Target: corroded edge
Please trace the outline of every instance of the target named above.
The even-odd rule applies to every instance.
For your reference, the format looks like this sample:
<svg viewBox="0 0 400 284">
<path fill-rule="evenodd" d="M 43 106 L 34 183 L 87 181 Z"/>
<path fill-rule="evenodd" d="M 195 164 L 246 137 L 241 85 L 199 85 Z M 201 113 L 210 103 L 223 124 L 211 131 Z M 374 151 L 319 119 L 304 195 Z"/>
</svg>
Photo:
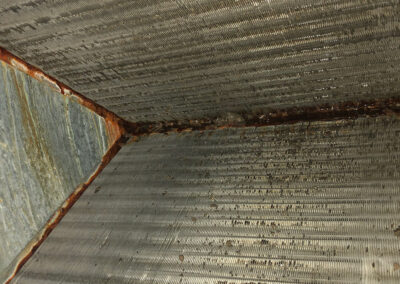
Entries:
<svg viewBox="0 0 400 284">
<path fill-rule="evenodd" d="M 39 81 L 44 82 L 61 94 L 71 98 L 75 98 L 75 101 L 102 117 L 104 118 L 107 130 L 107 135 L 111 145 L 126 133 L 125 127 L 128 123 L 123 119 L 114 113 L 110 111 L 62 83 L 53 77 L 45 73 L 40 69 L 30 64 L 8 51 L 4 48 L 0 46 L 0 60 L 14 67 Z"/>
<path fill-rule="evenodd" d="M 27 63 L 18 57 L 14 55 L 0 46 L 0 60 L 39 81 L 48 84 L 51 88 L 56 90 L 60 94 L 68 97 L 102 117 L 103 117 L 106 128 L 107 137 L 110 146 L 105 154 L 102 158 L 101 162 L 93 174 L 89 177 L 87 181 L 76 188 L 73 193 L 69 196 L 63 204 L 52 216 L 46 223 L 43 229 L 25 247 L 17 257 L 15 262 L 12 265 L 11 275 L 6 279 L 5 283 L 10 283 L 16 274 L 38 248 L 65 215 L 68 211 L 91 183 L 116 154 L 127 139 L 126 137 L 127 131 L 125 127 L 128 123 L 117 115 L 80 94 L 56 79 L 46 74 L 38 68 Z"/>
<path fill-rule="evenodd" d="M 86 182 L 82 184 L 74 190 L 59 209 L 55 212 L 46 224 L 44 228 L 39 232 L 38 236 L 27 245 L 22 252 L 18 258 L 19 260 L 16 265 L 12 273 L 5 282 L 6 284 L 10 283 L 17 273 L 46 239 L 52 231 L 59 223 L 69 210 L 89 186 L 93 181 L 102 171 L 112 159 L 116 155 L 127 140 L 128 138 L 124 136 L 120 136 L 116 141 L 109 149 L 103 157 L 101 162 L 95 171 L 89 178 Z"/>
<path fill-rule="evenodd" d="M 377 99 L 365 101 L 360 100 L 356 101 L 350 101 L 328 104 L 309 106 L 296 107 L 266 111 L 262 111 L 251 113 L 231 113 L 227 116 L 187 120 L 164 121 L 154 122 L 131 122 L 124 119 L 88 98 L 70 88 L 53 77 L 46 74 L 40 69 L 29 64 L 0 46 L 0 59 L 26 73 L 36 79 L 47 83 L 61 93 L 61 94 L 77 98 L 78 103 L 88 108 L 104 118 L 106 123 L 107 132 L 113 141 L 126 134 L 137 136 L 149 135 L 157 133 L 183 132 L 213 130 L 234 127 L 254 127 L 324 120 L 353 119 L 362 116 L 375 116 L 393 114 L 400 115 L 400 95 L 386 99 Z"/>
<path fill-rule="evenodd" d="M 400 115 L 400 96 L 387 99 L 378 99 L 366 101 L 351 101 L 339 103 L 310 106 L 251 113 L 230 113 L 225 116 L 212 118 L 177 121 L 154 122 L 144 123 L 146 122 L 130 123 L 125 125 L 125 129 L 132 135 L 137 137 L 160 133 L 164 134 L 197 131 L 213 130 L 229 128 L 256 127 L 277 125 L 284 124 L 292 124 L 301 122 L 324 121 L 346 119 L 354 119 L 365 116 L 374 117 L 384 115 Z"/>
</svg>

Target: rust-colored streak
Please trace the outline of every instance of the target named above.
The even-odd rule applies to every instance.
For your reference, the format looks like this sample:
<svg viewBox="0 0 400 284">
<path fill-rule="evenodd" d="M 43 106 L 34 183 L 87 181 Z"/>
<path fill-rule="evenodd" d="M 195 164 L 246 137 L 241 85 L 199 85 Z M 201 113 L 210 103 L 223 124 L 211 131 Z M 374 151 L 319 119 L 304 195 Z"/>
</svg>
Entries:
<svg viewBox="0 0 400 284">
<path fill-rule="evenodd" d="M 128 138 L 122 135 L 109 149 L 102 159 L 101 163 L 96 170 L 85 183 L 78 187 L 68 198 L 61 207 L 55 212 L 46 225 L 42 231 L 40 235 L 39 240 L 31 245 L 26 254 L 18 263 L 12 275 L 6 280 L 6 284 L 10 283 L 17 273 L 46 239 L 52 231 L 67 213 L 70 209 L 89 186 L 93 181 L 102 171 L 115 155 L 116 155 Z"/>
<path fill-rule="evenodd" d="M 120 136 L 128 133 L 134 136 L 151 135 L 149 134 L 160 133 L 213 130 L 234 127 L 241 127 L 264 126 L 302 122 L 307 122 L 321 120 L 327 120 L 356 118 L 360 116 L 374 116 L 400 113 L 400 98 L 379 99 L 367 101 L 353 101 L 315 106 L 298 107 L 287 109 L 275 110 L 267 112 L 249 113 L 236 113 L 235 116 L 241 118 L 231 120 L 219 117 L 189 120 L 175 121 L 149 122 L 129 122 L 70 88 L 56 79 L 46 74 L 40 69 L 25 62 L 5 49 L 0 46 L 0 59 L 39 80 L 44 80 L 57 89 L 64 95 L 76 97 L 79 103 L 105 118 L 107 130 L 110 141 L 116 141 Z"/>
<path fill-rule="evenodd" d="M 122 134 L 127 133 L 123 127 L 128 124 L 126 121 L 114 113 L 110 111 L 74 90 L 64 84 L 51 76 L 45 73 L 40 69 L 26 62 L 2 47 L 0 47 L 0 60 L 14 67 L 36 79 L 47 83 L 63 95 L 74 97 L 77 102 L 91 110 L 105 119 L 107 126 L 107 131 L 110 136 L 110 141 L 116 141 Z"/>
<path fill-rule="evenodd" d="M 19 260 L 13 273 L 5 283 L 9 283 L 20 269 L 28 260 L 48 236 L 86 189 L 120 149 L 121 145 L 127 140 L 125 137 L 126 131 L 124 126 L 129 124 L 115 114 L 80 94 L 54 78 L 46 74 L 40 69 L 25 62 L 5 49 L 0 46 L 0 60 L 10 65 L 36 79 L 40 81 L 48 84 L 62 95 L 73 98 L 78 103 L 104 118 L 107 133 L 108 145 L 112 145 L 103 157 L 100 165 L 91 177 L 82 185 L 77 188 L 68 198 L 64 203 L 61 208 L 57 210 L 49 220 L 41 232 L 37 241 L 33 241 L 27 246 L 25 255 Z M 26 105 L 23 95 L 17 98 L 20 98 L 22 107 Z M 31 132 L 29 125 L 29 116 L 24 120 L 28 124 L 26 131 Z M 35 133 L 32 136 L 37 143 L 33 143 L 33 145 L 39 145 Z M 28 112 L 23 110 L 24 114 Z"/>
<path fill-rule="evenodd" d="M 307 122 L 346 119 L 354 119 L 361 116 L 400 115 L 400 97 L 395 98 L 382 99 L 354 102 L 353 101 L 334 104 L 328 104 L 320 106 L 313 106 L 270 111 L 271 112 L 259 112 L 255 114 L 243 113 L 239 113 L 233 114 L 232 119 L 228 119 L 217 117 L 210 119 L 205 119 L 181 121 L 173 121 L 150 123 L 129 123 L 123 126 L 131 135 L 138 136 L 149 135 L 155 133 L 161 133 L 195 131 L 213 130 L 234 127 L 255 127 L 276 125 L 283 124 L 291 124 L 299 122 Z"/>
<path fill-rule="evenodd" d="M 121 126 L 116 122 L 113 120 L 107 119 L 109 120 L 105 119 L 105 123 L 107 135 L 108 143 L 109 145 L 113 145 L 119 138 L 123 136 L 126 132 L 123 127 L 119 127 Z"/>
</svg>

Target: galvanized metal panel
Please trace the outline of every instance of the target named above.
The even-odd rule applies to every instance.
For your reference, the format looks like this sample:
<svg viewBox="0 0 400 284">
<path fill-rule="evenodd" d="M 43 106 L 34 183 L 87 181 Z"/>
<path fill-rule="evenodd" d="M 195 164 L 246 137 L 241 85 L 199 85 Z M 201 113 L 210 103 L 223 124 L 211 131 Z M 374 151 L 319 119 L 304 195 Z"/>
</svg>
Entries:
<svg viewBox="0 0 400 284">
<path fill-rule="evenodd" d="M 72 97 L 64 96 L 54 89 L 48 83 L 41 82 L 5 63 L 0 60 L 0 281 L 5 280 L 14 269 L 16 265 L 27 252 L 23 249 L 31 242 L 35 242 L 37 235 L 43 228 L 48 220 L 72 192 L 92 174 L 99 164 L 103 156 L 113 141 L 108 132 L 104 119 L 80 104 Z"/>
<path fill-rule="evenodd" d="M 219 117 L 227 112 L 247 112 L 339 102 L 385 98 L 398 95 L 400 66 L 399 31 L 400 6 L 398 0 L 315 0 L 311 1 L 265 0 L 217 0 L 151 0 L 79 0 L 35 1 L 0 1 L 0 44 L 104 106 L 130 121 L 153 121 Z"/>
<path fill-rule="evenodd" d="M 15 278 L 13 283 L 255 283 L 377 283 L 398 283 L 400 279 L 400 178 L 400 120 L 393 117 L 381 117 L 252 128 L 232 129 L 165 135 L 152 135 L 125 146 L 98 177 Z"/>
</svg>

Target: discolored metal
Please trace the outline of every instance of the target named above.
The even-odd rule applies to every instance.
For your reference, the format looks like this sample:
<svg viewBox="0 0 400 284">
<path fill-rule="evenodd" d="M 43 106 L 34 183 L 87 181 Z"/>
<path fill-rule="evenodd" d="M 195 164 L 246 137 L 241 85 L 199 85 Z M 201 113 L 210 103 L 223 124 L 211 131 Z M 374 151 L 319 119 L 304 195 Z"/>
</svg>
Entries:
<svg viewBox="0 0 400 284">
<path fill-rule="evenodd" d="M 259 283 L 398 283 L 400 279 L 400 178 L 400 121 L 397 117 L 381 116 L 374 118 L 365 118 L 261 127 L 236 128 L 165 135 L 157 134 L 142 138 L 125 146 L 97 178 L 11 283 L 214 283 L 222 284 Z"/>
<path fill-rule="evenodd" d="M 82 105 L 76 97 L 61 94 L 58 89 L 47 82 L 38 80 L 10 65 L 0 60 L 0 282 L 4 281 L 14 270 L 20 261 L 28 254 L 32 247 L 39 239 L 46 224 L 55 212 L 74 191 L 78 187 L 90 177 L 100 164 L 103 156 L 114 142 L 114 133 L 105 119 Z"/>
<path fill-rule="evenodd" d="M 15 275 L 12 283 L 185 283 L 247 284 L 276 283 L 400 283 L 400 157 L 399 142 L 400 2 L 396 0 L 238 0 L 53 0 L 0 0 L 0 91 L 0 282 Z M 134 136 L 110 164 L 106 165 L 126 140 L 127 131 Z M 15 53 L 35 67 L 14 56 L 3 48 Z"/>
<path fill-rule="evenodd" d="M 151 0 L 77 0 L 37 1 L 20 0 L 16 1 L 0 1 L 0 45 L 16 53 L 27 61 L 38 66 L 58 79 L 124 118 L 133 122 L 143 121 L 147 122 L 224 117 L 226 113 L 258 112 L 331 103 L 389 98 L 398 95 L 400 63 L 400 32 L 399 25 L 400 11 L 399 0 L 295 0 Z"/>
</svg>

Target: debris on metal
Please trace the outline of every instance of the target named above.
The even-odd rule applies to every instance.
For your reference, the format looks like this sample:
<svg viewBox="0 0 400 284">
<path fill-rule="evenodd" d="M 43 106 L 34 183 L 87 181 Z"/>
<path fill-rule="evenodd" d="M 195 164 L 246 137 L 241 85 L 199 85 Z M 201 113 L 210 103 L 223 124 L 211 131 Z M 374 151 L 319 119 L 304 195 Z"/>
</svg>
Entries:
<svg viewBox="0 0 400 284">
<path fill-rule="evenodd" d="M 165 133 L 198 131 L 222 129 L 234 127 L 234 128 L 267 126 L 283 124 L 291 124 L 299 122 L 305 122 L 333 120 L 348 119 L 353 119 L 365 116 L 373 117 L 393 114 L 400 115 L 400 98 L 394 97 L 386 99 L 378 99 L 367 101 L 353 101 L 334 104 L 328 104 L 320 106 L 310 106 L 279 110 L 261 113 L 228 113 L 221 117 L 191 120 L 155 122 L 147 123 L 124 123 L 125 128 L 130 135 L 139 136 L 148 135 L 156 133 Z"/>
<path fill-rule="evenodd" d="M 400 119 L 395 115 L 326 121 L 303 122 L 264 127 L 230 128 L 200 132 L 161 134 L 140 137 L 135 143 L 125 145 L 93 182 L 37 251 L 28 261 L 11 283 L 40 283 L 44 281 L 78 283 L 269 283 L 274 282 L 299 283 L 394 283 L 400 279 L 399 259 L 400 241 L 400 197 L 398 193 L 400 165 Z"/>
<path fill-rule="evenodd" d="M 15 53 L 121 117 L 132 122 L 145 122 L 199 119 L 223 116 L 226 112 L 237 113 L 257 111 L 262 113 L 282 109 L 315 105 L 334 104 L 340 102 L 389 98 L 398 95 L 400 64 L 399 1 L 377 0 L 312 0 L 308 1 L 266 0 L 178 0 L 79 0 L 61 1 L 3 1 L 0 5 L 0 45 Z"/>
<path fill-rule="evenodd" d="M 354 282 L 400 282 L 399 158 L 400 109 L 399 88 L 400 56 L 399 1 L 349 1 L 179 0 L 79 0 L 61 1 L 3 1 L 0 5 L 0 44 L 21 58 L 0 47 L 0 187 L 0 221 L 0 280 L 15 283 L 69 282 L 76 283 L 213 283 L 222 284 L 288 282 Z"/>
</svg>

